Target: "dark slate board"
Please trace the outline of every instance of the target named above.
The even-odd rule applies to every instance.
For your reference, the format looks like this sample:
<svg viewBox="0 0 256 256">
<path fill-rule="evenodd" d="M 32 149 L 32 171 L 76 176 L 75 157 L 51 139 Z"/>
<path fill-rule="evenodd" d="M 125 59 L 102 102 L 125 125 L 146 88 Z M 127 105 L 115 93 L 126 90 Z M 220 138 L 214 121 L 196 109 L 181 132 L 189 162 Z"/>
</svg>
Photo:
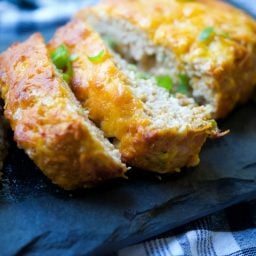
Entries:
<svg viewBox="0 0 256 256">
<path fill-rule="evenodd" d="M 0 192 L 0 256 L 19 255 L 105 255 L 130 244 L 135 243 L 160 234 L 173 228 L 241 201 L 256 198 L 256 103 L 251 103 L 236 110 L 220 125 L 224 129 L 231 129 L 231 134 L 221 139 L 208 142 L 204 148 L 201 157 L 201 164 L 196 168 L 185 170 L 179 174 L 161 177 L 144 172 L 134 171 L 129 174 L 130 180 L 118 180 L 95 189 L 68 193 L 51 184 L 20 149 L 19 151 L 13 142 L 10 147 L 10 151 L 4 167 L 4 180 Z"/>
</svg>

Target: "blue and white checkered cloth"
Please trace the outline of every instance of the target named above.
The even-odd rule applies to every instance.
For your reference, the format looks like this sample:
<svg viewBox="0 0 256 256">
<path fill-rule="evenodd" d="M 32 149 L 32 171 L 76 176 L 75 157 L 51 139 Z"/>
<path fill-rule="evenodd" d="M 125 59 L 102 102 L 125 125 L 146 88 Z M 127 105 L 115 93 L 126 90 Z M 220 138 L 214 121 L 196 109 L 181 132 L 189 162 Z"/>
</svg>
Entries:
<svg viewBox="0 0 256 256">
<path fill-rule="evenodd" d="M 157 239 L 145 242 L 141 244 L 132 246 L 119 251 L 118 256 L 182 256 L 180 255 L 189 256 L 251 256 L 256 255 L 256 201 L 253 202 L 241 204 L 215 214 L 202 218 L 183 227 L 170 232 Z"/>
<path fill-rule="evenodd" d="M 244 256 L 256 256 L 256 201 L 235 206 L 221 212 L 206 217 L 169 232 L 156 239 L 126 248 L 118 252 L 118 256 L 170 256 L 172 255 L 179 256 L 183 255 L 188 256 Z M 52 1 L 38 0 L 33 2 L 39 7 L 31 10 L 25 9 L 19 9 L 16 5 L 9 2 L 0 0 L 0 50 L 6 48 L 10 42 L 21 40 L 27 35 L 37 30 L 44 31 L 48 31 L 50 26 L 54 27 L 67 21 L 75 11 L 83 6 L 93 4 L 97 0 L 78 0 L 74 1 L 70 0 L 65 1 L 57 0 Z M 250 12 L 256 16 L 256 0 L 229 0 L 238 5 L 242 3 L 245 8 Z"/>
</svg>

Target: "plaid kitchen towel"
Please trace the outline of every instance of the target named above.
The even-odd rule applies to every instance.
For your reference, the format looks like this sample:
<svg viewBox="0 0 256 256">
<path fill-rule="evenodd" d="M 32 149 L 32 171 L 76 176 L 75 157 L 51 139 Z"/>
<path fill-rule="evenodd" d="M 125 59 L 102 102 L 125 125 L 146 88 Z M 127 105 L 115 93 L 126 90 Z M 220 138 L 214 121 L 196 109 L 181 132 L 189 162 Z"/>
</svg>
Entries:
<svg viewBox="0 0 256 256">
<path fill-rule="evenodd" d="M 256 201 L 248 203 L 244 203 L 230 208 L 224 211 L 203 218 L 171 232 L 154 240 L 148 241 L 141 244 L 132 246 L 119 251 L 118 256 L 182 256 L 180 255 L 189 256 L 251 256 L 256 255 Z"/>
</svg>

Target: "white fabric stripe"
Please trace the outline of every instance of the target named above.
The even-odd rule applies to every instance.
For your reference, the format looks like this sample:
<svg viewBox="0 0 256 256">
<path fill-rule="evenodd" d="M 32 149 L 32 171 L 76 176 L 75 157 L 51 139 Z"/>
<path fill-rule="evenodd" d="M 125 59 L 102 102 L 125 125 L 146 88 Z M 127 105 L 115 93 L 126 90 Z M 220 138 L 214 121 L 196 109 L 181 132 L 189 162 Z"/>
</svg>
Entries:
<svg viewBox="0 0 256 256">
<path fill-rule="evenodd" d="M 231 254 L 240 250 L 240 248 L 233 236 L 231 232 L 212 232 L 212 238 L 214 250 L 215 252 L 218 256 Z"/>
<path fill-rule="evenodd" d="M 155 240 L 153 240 L 146 242 L 146 243 L 148 247 L 147 246 L 149 253 L 150 251 L 150 255 L 158 256 L 160 256 L 156 254 L 155 244 Z"/>
<path fill-rule="evenodd" d="M 162 243 L 161 239 L 157 239 L 156 241 L 155 239 L 157 250 L 159 253 L 159 255 L 164 256 L 168 255 L 167 254 L 167 250 L 163 243 Z"/>
<path fill-rule="evenodd" d="M 145 242 L 144 245 L 144 249 L 146 250 L 146 254 L 148 255 L 152 255 L 153 252 L 152 251 L 151 244 L 150 246 L 149 242 Z"/>
<path fill-rule="evenodd" d="M 198 254 L 197 249 L 197 245 L 198 241 L 197 240 L 197 236 L 196 231 L 190 231 L 186 233 L 187 237 L 189 241 L 190 247 L 191 252 L 193 256 L 197 256 Z"/>
<path fill-rule="evenodd" d="M 167 244 L 168 244 L 168 250 L 170 253 L 170 255 L 179 256 L 184 255 L 184 252 L 177 239 L 176 236 L 172 236 L 174 237 L 170 237 L 165 239 Z"/>
<path fill-rule="evenodd" d="M 161 248 L 159 247 L 158 240 L 153 240 L 148 243 L 151 244 L 153 249 L 153 253 L 152 256 L 154 255 L 155 256 L 163 256 L 162 251 L 161 253 Z"/>
<path fill-rule="evenodd" d="M 164 239 L 162 238 L 160 239 L 158 239 L 159 244 L 160 248 L 163 252 L 163 255 L 165 256 L 169 256 L 170 255 L 168 249 L 167 244 L 166 244 Z"/>
<path fill-rule="evenodd" d="M 173 254 L 169 248 L 169 244 L 167 243 L 166 238 L 163 238 L 159 241 L 161 241 L 162 247 L 163 249 L 164 247 L 164 255 L 167 256 L 172 256 Z"/>
<path fill-rule="evenodd" d="M 207 227 L 206 231 L 207 239 L 207 245 L 208 251 L 206 252 L 210 254 L 208 255 L 215 256 L 215 253 L 213 248 L 212 239 L 212 231 L 210 230 L 208 222 L 207 223 L 208 217 L 207 217 L 203 220 L 202 220 L 205 226 L 206 227 Z M 210 223 L 210 220 L 209 221 Z"/>
<path fill-rule="evenodd" d="M 209 246 L 209 242 L 211 238 L 210 237 L 210 233 L 208 229 L 208 226 L 206 218 L 199 221 L 198 220 L 197 230 L 198 230 L 197 234 L 199 234 L 198 240 L 201 241 L 199 248 L 200 248 L 200 252 L 197 253 L 201 254 L 204 254 L 211 255 L 211 252 Z"/>
</svg>

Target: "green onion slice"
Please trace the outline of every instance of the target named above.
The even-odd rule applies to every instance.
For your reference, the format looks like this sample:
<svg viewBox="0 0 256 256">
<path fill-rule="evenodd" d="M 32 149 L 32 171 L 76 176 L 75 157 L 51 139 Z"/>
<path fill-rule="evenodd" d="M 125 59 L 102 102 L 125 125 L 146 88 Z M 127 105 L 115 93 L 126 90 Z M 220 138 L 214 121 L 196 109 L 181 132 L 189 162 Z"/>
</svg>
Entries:
<svg viewBox="0 0 256 256">
<path fill-rule="evenodd" d="M 204 29 L 201 33 L 198 38 L 199 40 L 199 41 L 203 42 L 207 41 L 215 35 L 226 38 L 230 38 L 229 34 L 228 33 L 224 31 L 220 31 L 216 30 L 212 27 L 208 27 Z"/>
<path fill-rule="evenodd" d="M 128 70 L 133 71 L 137 71 L 137 67 L 133 64 L 128 64 L 127 66 Z"/>
<path fill-rule="evenodd" d="M 187 95 L 189 94 L 189 78 L 188 76 L 184 74 L 180 74 L 179 76 L 178 74 L 178 83 L 176 91 L 179 93 Z"/>
<path fill-rule="evenodd" d="M 151 78 L 150 74 L 143 72 L 137 72 L 136 74 L 136 78 L 140 79 L 147 80 Z"/>
<path fill-rule="evenodd" d="M 64 73 L 63 74 L 63 78 L 66 82 L 70 82 L 71 77 L 72 79 L 73 74 L 73 70 L 71 61 L 67 63 L 66 69 Z"/>
<path fill-rule="evenodd" d="M 51 57 L 52 60 L 57 69 L 62 76 L 63 79 L 68 83 L 72 77 L 73 73 L 72 64 L 72 62 L 76 60 L 78 57 L 76 54 L 70 55 L 68 49 L 65 44 L 62 44 L 52 52 Z"/>
<path fill-rule="evenodd" d="M 203 42 L 209 40 L 214 34 L 215 36 L 215 31 L 213 27 L 207 27 L 200 33 L 199 38 L 198 36 L 199 41 Z"/>
<path fill-rule="evenodd" d="M 70 56 L 69 52 L 67 48 L 64 44 L 62 44 L 57 48 L 55 49 L 51 55 L 51 58 L 53 62 L 58 69 L 62 69 L 65 68 L 65 67 L 70 60 L 69 57 Z"/>
<path fill-rule="evenodd" d="M 73 54 L 69 56 L 71 57 L 69 58 L 71 62 L 73 62 L 77 60 L 78 59 L 78 55 L 77 54 Z"/>
<path fill-rule="evenodd" d="M 214 120 L 212 120 L 211 123 L 213 128 L 217 128 L 217 122 Z"/>
<path fill-rule="evenodd" d="M 64 74 L 63 72 L 62 77 L 68 84 L 70 82 L 71 76 L 69 74 L 65 73 Z"/>
<path fill-rule="evenodd" d="M 103 38 L 106 43 L 107 44 L 109 48 L 114 49 L 115 49 L 117 45 L 115 41 L 112 37 L 108 36 L 104 36 Z"/>
<path fill-rule="evenodd" d="M 221 36 L 225 38 L 230 38 L 230 36 L 227 32 L 221 31 L 222 32 L 217 32 L 217 35 Z"/>
<path fill-rule="evenodd" d="M 103 49 L 95 55 L 93 56 L 88 56 L 88 58 L 91 62 L 96 63 L 100 62 L 102 59 L 105 53 L 105 50 Z"/>
<path fill-rule="evenodd" d="M 156 81 L 158 86 L 164 88 L 170 92 L 171 91 L 173 87 L 173 83 L 172 78 L 168 75 L 159 75 L 155 77 Z"/>
<path fill-rule="evenodd" d="M 137 79 L 142 79 L 147 80 L 151 78 L 151 75 L 145 72 L 141 71 L 139 71 L 136 65 L 132 64 L 128 64 L 127 67 L 128 70 L 131 71 L 135 72 L 135 75 Z"/>
</svg>

